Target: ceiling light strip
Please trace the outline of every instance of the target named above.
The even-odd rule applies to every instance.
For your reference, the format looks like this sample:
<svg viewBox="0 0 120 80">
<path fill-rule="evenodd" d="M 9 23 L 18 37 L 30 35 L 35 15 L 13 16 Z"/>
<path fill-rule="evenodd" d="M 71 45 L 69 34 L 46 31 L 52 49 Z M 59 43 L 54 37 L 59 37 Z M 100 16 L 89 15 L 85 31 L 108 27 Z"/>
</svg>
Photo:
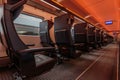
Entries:
<svg viewBox="0 0 120 80">
<path fill-rule="evenodd" d="M 83 18 L 85 17 L 83 17 L 78 14 L 67 8 L 64 8 L 65 7 L 64 6 L 54 0 L 51 0 L 51 1 L 61 7 L 62 7 L 67 11 L 71 12 L 72 13 L 80 18 L 85 21 L 89 23 L 90 24 L 94 25 L 95 27 L 99 27 L 98 28 L 100 27 L 96 26 L 95 25 L 89 21 L 85 19 Z"/>
<path fill-rule="evenodd" d="M 52 5 L 49 3 L 43 0 L 39 0 L 49 5 L 50 6 L 54 7 L 56 9 L 61 10 L 61 9 L 53 5 Z"/>
</svg>

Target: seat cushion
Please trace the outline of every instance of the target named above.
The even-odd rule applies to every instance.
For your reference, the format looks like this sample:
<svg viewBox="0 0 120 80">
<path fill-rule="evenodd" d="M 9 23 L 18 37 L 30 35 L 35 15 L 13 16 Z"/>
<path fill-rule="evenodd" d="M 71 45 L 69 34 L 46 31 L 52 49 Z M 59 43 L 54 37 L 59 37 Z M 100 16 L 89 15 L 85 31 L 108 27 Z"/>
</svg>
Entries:
<svg viewBox="0 0 120 80">
<path fill-rule="evenodd" d="M 38 55 L 34 55 L 36 64 L 36 76 L 38 72 L 40 75 L 40 73 L 43 74 L 41 73 L 46 72 L 49 71 L 52 67 L 53 69 L 53 65 L 54 66 L 56 61 L 52 58 L 41 54 L 36 54 Z"/>
<path fill-rule="evenodd" d="M 34 55 L 36 64 L 36 67 L 40 65 L 54 60 L 54 59 L 47 56 L 40 54 L 36 54 L 38 55 Z"/>
</svg>

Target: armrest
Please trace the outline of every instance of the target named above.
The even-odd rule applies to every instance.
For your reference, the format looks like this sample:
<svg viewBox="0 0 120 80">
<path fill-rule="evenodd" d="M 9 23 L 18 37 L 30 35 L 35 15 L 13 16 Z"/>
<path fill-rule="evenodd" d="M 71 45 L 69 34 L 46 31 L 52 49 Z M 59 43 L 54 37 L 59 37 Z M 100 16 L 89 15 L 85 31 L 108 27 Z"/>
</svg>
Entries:
<svg viewBox="0 0 120 80">
<path fill-rule="evenodd" d="M 52 42 L 49 43 L 52 45 L 56 45 L 56 43 Z"/>
<path fill-rule="evenodd" d="M 28 46 L 35 46 L 35 44 L 25 44 Z"/>
<path fill-rule="evenodd" d="M 55 48 L 53 47 L 42 47 L 40 48 L 36 48 L 26 49 L 18 51 L 16 52 L 18 53 L 22 53 L 20 54 L 25 53 L 31 53 L 35 52 L 48 51 L 55 50 Z"/>
<path fill-rule="evenodd" d="M 84 43 L 76 43 L 72 45 L 77 46 L 78 46 L 86 44 Z"/>
<path fill-rule="evenodd" d="M 76 33 L 74 34 L 83 35 L 87 35 L 84 33 Z"/>
</svg>

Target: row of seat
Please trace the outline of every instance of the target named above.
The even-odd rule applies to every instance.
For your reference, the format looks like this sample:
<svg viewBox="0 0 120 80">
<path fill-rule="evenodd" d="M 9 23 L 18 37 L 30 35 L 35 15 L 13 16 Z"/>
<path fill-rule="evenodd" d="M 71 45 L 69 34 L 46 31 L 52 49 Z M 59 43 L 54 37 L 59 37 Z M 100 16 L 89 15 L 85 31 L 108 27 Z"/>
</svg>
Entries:
<svg viewBox="0 0 120 80">
<path fill-rule="evenodd" d="M 8 55 L 9 56 L 11 61 L 14 65 L 21 77 L 30 77 L 34 76 L 39 75 L 48 71 L 52 69 L 56 63 L 56 60 L 50 57 L 43 54 L 40 54 L 44 52 L 49 52 L 49 53 L 55 50 L 55 48 L 53 47 L 47 47 L 35 48 L 29 49 L 29 47 L 25 44 L 24 43 L 19 37 L 15 29 L 14 22 L 13 24 L 14 19 L 16 19 L 22 10 L 23 9 L 23 5 L 28 1 L 26 0 L 7 0 L 7 3 L 4 4 L 3 15 L 1 18 L 0 16 L 2 25 L 1 29 L 2 28 L 1 32 L 3 44 L 5 45 L 7 51 L 6 51 Z"/>
<path fill-rule="evenodd" d="M 74 21 L 74 17 L 72 15 L 68 14 L 65 14 L 54 18 L 54 23 L 52 21 L 48 20 L 44 21 L 40 23 L 40 36 L 41 42 L 45 47 L 45 45 L 48 46 L 54 46 L 54 44 L 56 44 L 58 46 L 59 54 L 62 56 L 70 58 L 70 57 L 72 58 L 79 57 L 81 54 L 80 50 L 81 51 L 90 51 L 90 47 L 91 47 L 95 49 L 98 47 L 102 47 L 101 46 L 109 43 L 113 41 L 113 37 L 107 34 L 107 33 L 100 29 L 88 23 L 80 23 L 73 25 Z M 56 43 L 53 43 L 51 39 L 50 40 L 50 35 L 49 31 L 50 29 L 54 24 L 55 41 Z"/>
<path fill-rule="evenodd" d="M 3 43 L 6 47 L 7 53 L 10 58 L 12 63 L 14 63 L 14 64 L 21 76 L 24 76 L 29 77 L 39 75 L 48 71 L 52 69 L 56 63 L 56 58 L 52 58 L 47 54 L 56 54 L 57 59 L 60 59 L 60 57 L 75 58 L 80 56 L 81 54 L 80 50 L 88 50 L 89 52 L 89 47 L 91 46 L 95 47 L 95 45 L 100 45 L 103 43 L 108 42 L 107 39 L 108 40 L 112 41 L 112 37 L 104 33 L 104 35 L 101 35 L 100 32 L 102 33 L 102 31 L 91 25 L 87 23 L 83 23 L 77 24 L 73 26 L 74 20 L 73 16 L 69 14 L 62 15 L 55 18 L 54 23 L 48 20 L 44 21 L 40 23 L 40 37 L 43 47 L 39 48 L 30 48 L 26 45 L 23 42 L 19 37 L 15 29 L 13 21 L 16 19 L 22 10 L 23 9 L 23 5 L 28 1 L 26 0 L 7 0 L 7 2 L 8 3 L 4 4 L 4 13 L 2 17 L 1 16 L 2 30 L 1 32 Z M 56 43 L 53 43 L 50 37 L 50 35 L 49 31 L 52 26 L 53 24 L 54 26 L 55 37 Z M 45 53 L 46 54 L 41 54 L 41 53 Z M 70 28 L 75 27 L 72 29 Z M 54 46 L 57 45 L 57 47 Z M 106 38 L 107 40 L 104 39 Z"/>
</svg>

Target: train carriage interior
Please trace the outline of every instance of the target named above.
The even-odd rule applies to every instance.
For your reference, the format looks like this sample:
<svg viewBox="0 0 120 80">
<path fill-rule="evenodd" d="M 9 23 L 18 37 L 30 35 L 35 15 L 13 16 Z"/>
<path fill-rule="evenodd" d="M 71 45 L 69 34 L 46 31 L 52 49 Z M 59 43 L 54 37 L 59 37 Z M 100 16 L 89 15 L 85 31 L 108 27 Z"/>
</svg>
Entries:
<svg viewBox="0 0 120 80">
<path fill-rule="evenodd" d="M 120 80 L 120 55 L 119 57 L 120 49 L 120 0 L 0 0 L 0 80 Z"/>
</svg>

